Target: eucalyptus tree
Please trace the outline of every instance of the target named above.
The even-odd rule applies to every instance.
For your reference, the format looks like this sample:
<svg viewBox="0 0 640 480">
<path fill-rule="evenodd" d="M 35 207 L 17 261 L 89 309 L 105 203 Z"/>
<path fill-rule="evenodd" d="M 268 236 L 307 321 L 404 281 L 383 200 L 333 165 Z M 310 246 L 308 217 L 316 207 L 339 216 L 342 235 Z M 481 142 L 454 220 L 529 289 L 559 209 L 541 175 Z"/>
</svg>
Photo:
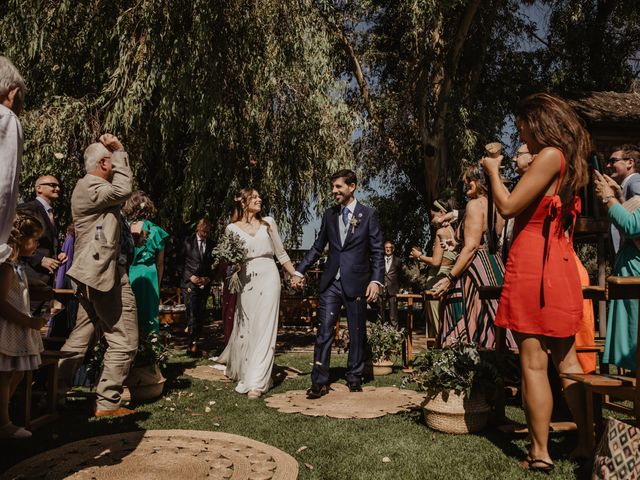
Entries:
<svg viewBox="0 0 640 480">
<path fill-rule="evenodd" d="M 176 233 L 203 212 L 215 221 L 224 219 L 236 187 L 252 184 L 261 190 L 269 208 L 289 230 L 295 240 L 309 214 L 309 201 L 326 201 L 327 174 L 336 167 L 354 165 L 351 140 L 359 121 L 344 101 L 345 81 L 334 76 L 331 42 L 325 31 L 315 28 L 319 20 L 316 7 L 308 0 L 282 1 L 276 0 L 212 2 L 205 0 L 9 0 L 0 6 L 0 50 L 14 60 L 28 81 L 24 185 L 43 172 L 57 174 L 69 189 L 82 172 L 80 158 L 83 147 L 107 130 L 121 136 L 130 153 L 138 186 L 149 191 L 160 207 L 161 221 Z"/>
</svg>

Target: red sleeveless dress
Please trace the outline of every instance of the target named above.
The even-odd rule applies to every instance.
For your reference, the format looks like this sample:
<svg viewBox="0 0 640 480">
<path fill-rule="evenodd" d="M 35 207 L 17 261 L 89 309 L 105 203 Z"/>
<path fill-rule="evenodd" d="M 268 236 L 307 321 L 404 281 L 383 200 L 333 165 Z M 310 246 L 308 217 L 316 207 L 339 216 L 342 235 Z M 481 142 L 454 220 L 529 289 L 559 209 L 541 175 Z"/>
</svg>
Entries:
<svg viewBox="0 0 640 480">
<path fill-rule="evenodd" d="M 565 159 L 561 153 L 561 169 L 554 195 L 540 197 L 515 218 L 512 242 L 507 261 L 502 292 L 494 325 L 521 333 L 534 334 L 560 338 L 573 336 L 579 330 L 583 311 L 581 283 L 576 263 L 573 257 L 571 242 L 564 233 L 566 214 L 570 215 L 573 222 L 580 209 L 579 197 L 574 197 L 572 205 L 564 210 L 558 191 L 565 168 Z"/>
</svg>

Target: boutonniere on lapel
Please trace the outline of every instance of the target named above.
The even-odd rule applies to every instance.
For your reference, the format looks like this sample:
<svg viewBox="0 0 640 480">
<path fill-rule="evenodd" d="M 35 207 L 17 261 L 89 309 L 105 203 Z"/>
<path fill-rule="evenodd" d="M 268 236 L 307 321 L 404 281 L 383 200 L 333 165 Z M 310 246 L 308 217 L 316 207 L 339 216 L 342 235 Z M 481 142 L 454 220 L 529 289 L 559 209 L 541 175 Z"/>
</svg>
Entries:
<svg viewBox="0 0 640 480">
<path fill-rule="evenodd" d="M 354 216 L 352 216 L 349 220 L 349 224 L 351 225 L 352 229 L 351 228 L 351 233 L 354 234 L 355 230 L 355 229 L 359 224 L 361 220 L 360 220 L 362 216 L 362 213 L 359 213 L 357 218 Z"/>
</svg>

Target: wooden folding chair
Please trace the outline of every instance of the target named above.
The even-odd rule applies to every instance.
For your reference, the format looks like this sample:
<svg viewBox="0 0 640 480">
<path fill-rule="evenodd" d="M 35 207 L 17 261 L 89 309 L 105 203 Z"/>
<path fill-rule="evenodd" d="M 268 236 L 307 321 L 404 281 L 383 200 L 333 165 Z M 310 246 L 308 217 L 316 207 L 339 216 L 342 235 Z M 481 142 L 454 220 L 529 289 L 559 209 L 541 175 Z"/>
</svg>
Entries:
<svg viewBox="0 0 640 480">
<path fill-rule="evenodd" d="M 590 449 L 595 449 L 596 433 L 600 434 L 603 430 L 603 421 L 602 417 L 603 397 L 609 396 L 620 400 L 632 402 L 633 406 L 629 407 L 615 403 L 606 402 L 606 406 L 635 418 L 636 425 L 640 417 L 640 369 L 636 369 L 634 377 L 606 374 L 566 374 L 562 377 L 578 382 L 583 385 L 585 391 L 586 405 L 586 423 L 589 430 L 588 440 Z M 640 299 L 640 277 L 626 277 L 612 276 L 607 278 L 607 290 L 606 295 L 608 299 Z M 636 348 L 636 363 L 640 366 L 640 349 Z M 638 329 L 638 336 L 636 345 L 640 344 L 640 329 Z"/>
</svg>

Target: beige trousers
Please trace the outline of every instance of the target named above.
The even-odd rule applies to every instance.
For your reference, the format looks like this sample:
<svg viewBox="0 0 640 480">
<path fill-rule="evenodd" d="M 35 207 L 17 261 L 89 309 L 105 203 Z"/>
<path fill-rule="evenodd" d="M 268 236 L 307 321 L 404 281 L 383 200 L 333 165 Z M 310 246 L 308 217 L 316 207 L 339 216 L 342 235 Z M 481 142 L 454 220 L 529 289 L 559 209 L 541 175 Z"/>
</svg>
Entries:
<svg viewBox="0 0 640 480">
<path fill-rule="evenodd" d="M 72 385 L 73 377 L 81 364 L 94 334 L 99 338 L 103 335 L 107 343 L 107 349 L 104 356 L 103 369 L 96 389 L 97 397 L 96 410 L 110 410 L 119 408 L 123 389 L 123 382 L 127 377 L 138 347 L 138 328 L 135 299 L 124 267 L 119 267 L 121 282 L 108 292 L 102 292 L 82 284 L 78 284 L 77 293 L 80 303 L 76 323 L 69 337 L 61 349 L 64 352 L 72 352 L 77 355 L 59 361 L 60 392 L 66 392 Z"/>
</svg>

